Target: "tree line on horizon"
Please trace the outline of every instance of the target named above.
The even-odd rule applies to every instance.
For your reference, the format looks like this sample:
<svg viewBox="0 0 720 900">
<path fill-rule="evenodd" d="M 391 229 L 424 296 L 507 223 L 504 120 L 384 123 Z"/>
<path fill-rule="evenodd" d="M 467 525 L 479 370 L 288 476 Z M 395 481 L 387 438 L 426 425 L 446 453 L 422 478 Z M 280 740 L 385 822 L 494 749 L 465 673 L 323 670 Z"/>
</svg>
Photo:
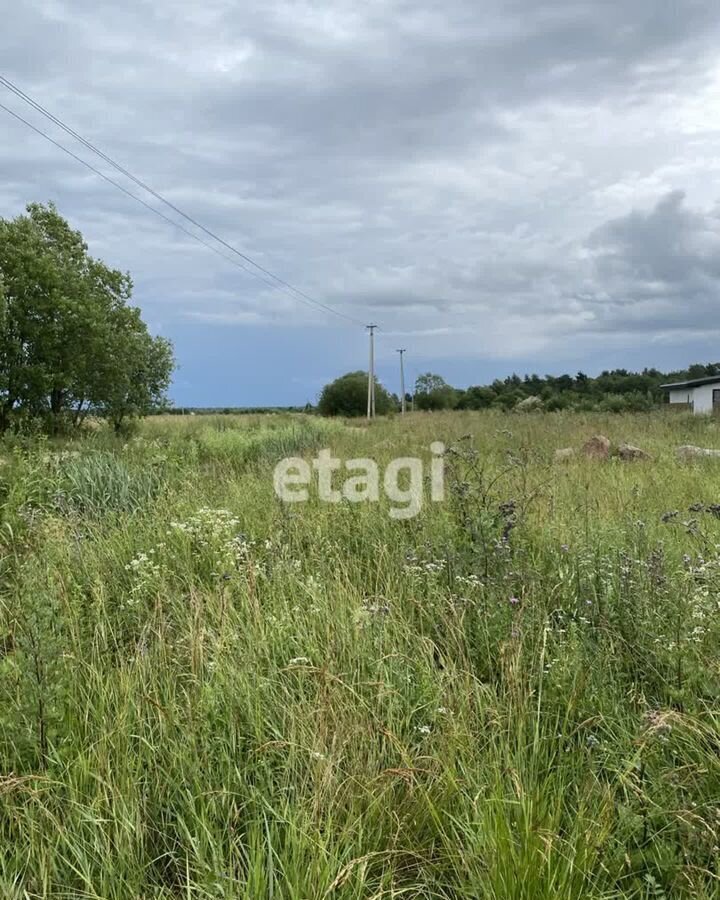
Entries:
<svg viewBox="0 0 720 900">
<path fill-rule="evenodd" d="M 621 368 L 604 371 L 594 377 L 581 372 L 574 375 L 512 375 L 488 384 L 457 388 L 451 385 L 440 375 L 428 372 L 418 376 L 414 388 L 414 395 L 406 394 L 406 400 L 418 410 L 479 410 L 483 409 L 556 411 L 563 410 L 618 412 L 636 412 L 649 411 L 667 402 L 667 394 L 659 387 L 665 383 L 701 378 L 720 374 L 720 363 L 692 364 L 687 369 L 665 372 L 650 367 L 636 372 Z M 324 387 L 318 402 L 318 412 L 323 415 L 361 416 L 366 413 L 367 391 L 367 372 L 357 371 L 342 376 Z M 376 408 L 379 415 L 397 411 L 400 399 L 376 382 Z"/>
<path fill-rule="evenodd" d="M 151 336 L 138 308 L 131 305 L 132 281 L 129 274 L 111 268 L 91 256 L 80 232 L 73 230 L 52 204 L 29 203 L 25 214 L 9 220 L 0 218 L 0 435 L 8 431 L 42 430 L 54 434 L 78 428 L 89 415 L 106 418 L 118 432 L 133 418 L 159 411 L 182 413 L 169 408 L 167 394 L 174 365 L 172 345 L 166 338 Z M 668 400 L 660 384 L 720 374 L 720 363 L 707 363 L 668 373 L 650 367 L 638 372 L 621 369 L 606 370 L 593 377 L 579 371 L 576 375 L 512 375 L 488 384 L 457 388 L 437 373 L 420 374 L 408 399 L 419 410 L 537 409 L 623 412 L 651 410 Z M 292 407 L 287 411 L 316 411 L 323 415 L 362 416 L 367 410 L 367 372 L 349 372 L 324 387 L 316 406 Z M 380 416 L 399 410 L 400 398 L 377 382 L 375 409 Z M 223 408 L 213 412 L 249 411 Z"/>
</svg>

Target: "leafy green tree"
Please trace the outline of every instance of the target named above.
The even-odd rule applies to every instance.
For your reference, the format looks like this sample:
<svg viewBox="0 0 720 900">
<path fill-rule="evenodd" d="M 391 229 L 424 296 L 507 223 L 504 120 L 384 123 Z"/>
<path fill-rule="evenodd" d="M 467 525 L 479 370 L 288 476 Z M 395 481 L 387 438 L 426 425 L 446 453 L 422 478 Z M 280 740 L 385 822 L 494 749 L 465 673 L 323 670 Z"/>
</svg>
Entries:
<svg viewBox="0 0 720 900">
<path fill-rule="evenodd" d="M 464 409 L 476 410 L 491 407 L 497 396 L 492 387 L 475 386 L 471 386 L 464 391 L 458 406 Z"/>
<path fill-rule="evenodd" d="M 174 364 L 172 346 L 166 338 L 150 336 L 137 308 L 122 306 L 114 310 L 111 317 L 112 327 L 106 353 L 103 358 L 103 363 L 96 371 L 95 396 L 91 398 L 92 406 L 109 420 L 117 432 L 121 431 L 128 419 L 145 415 L 164 405 Z M 123 365 L 117 368 L 113 363 L 119 353 L 123 355 Z"/>
<path fill-rule="evenodd" d="M 324 387 L 319 398 L 318 409 L 321 415 L 330 416 L 338 415 L 342 416 L 353 417 L 365 415 L 367 411 L 367 397 L 368 373 L 361 371 L 355 371 L 342 376 Z M 376 380 L 375 388 L 376 410 L 377 415 L 384 415 L 396 409 L 396 404 L 385 388 Z"/>
<path fill-rule="evenodd" d="M 433 410 L 454 409 L 458 403 L 459 397 L 458 392 L 439 375 L 432 373 L 425 373 L 418 377 L 415 384 L 415 402 L 418 409 L 423 410 Z"/>
<path fill-rule="evenodd" d="M 133 289 L 130 277 L 91 257 L 79 231 L 72 230 L 53 205 L 29 204 L 26 214 L 11 220 L 0 220 L 0 280 L 2 284 L 0 352 L 0 432 L 26 418 L 43 420 L 51 431 L 80 422 L 89 409 L 105 411 L 115 421 L 117 410 L 123 409 L 121 416 L 144 413 L 165 394 L 172 370 L 172 355 L 166 343 L 150 337 L 137 309 L 127 306 Z"/>
</svg>

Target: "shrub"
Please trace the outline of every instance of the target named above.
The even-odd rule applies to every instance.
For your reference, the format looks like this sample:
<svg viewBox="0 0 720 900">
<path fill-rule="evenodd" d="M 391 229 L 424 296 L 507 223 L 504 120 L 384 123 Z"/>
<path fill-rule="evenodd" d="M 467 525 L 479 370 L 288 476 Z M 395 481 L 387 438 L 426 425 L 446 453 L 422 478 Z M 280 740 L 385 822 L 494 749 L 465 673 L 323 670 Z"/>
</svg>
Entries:
<svg viewBox="0 0 720 900">
<path fill-rule="evenodd" d="M 549 411 L 559 411 L 567 409 L 571 404 L 570 397 L 566 394 L 553 394 L 544 401 L 545 409 Z"/>
<path fill-rule="evenodd" d="M 459 392 L 458 408 L 476 410 L 490 407 L 497 396 L 494 390 L 490 387 L 476 386 L 472 386 L 463 392 Z"/>
<path fill-rule="evenodd" d="M 367 400 L 368 374 L 362 371 L 356 371 L 342 376 L 324 387 L 319 400 L 318 407 L 320 414 L 327 416 L 339 416 L 355 417 L 365 415 L 367 411 Z M 392 398 L 385 388 L 376 379 L 375 390 L 375 396 L 376 414 L 384 415 L 394 410 L 395 406 Z"/>
<path fill-rule="evenodd" d="M 543 402 L 541 398 L 537 396 L 530 396 L 516 403 L 516 410 L 522 412 L 542 411 L 543 407 Z"/>
</svg>

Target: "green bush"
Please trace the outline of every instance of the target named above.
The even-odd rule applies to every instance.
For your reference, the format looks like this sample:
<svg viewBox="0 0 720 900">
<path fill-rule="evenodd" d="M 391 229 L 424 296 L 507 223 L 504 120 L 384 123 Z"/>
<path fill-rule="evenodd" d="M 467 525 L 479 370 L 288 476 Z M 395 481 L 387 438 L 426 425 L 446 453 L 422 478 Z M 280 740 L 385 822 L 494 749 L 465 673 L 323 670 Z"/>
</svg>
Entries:
<svg viewBox="0 0 720 900">
<path fill-rule="evenodd" d="M 366 414 L 367 408 L 368 374 L 362 371 L 355 371 L 342 376 L 324 387 L 319 400 L 318 407 L 320 414 L 326 416 L 335 416 L 358 417 Z M 376 380 L 375 389 L 375 398 L 376 414 L 384 415 L 392 411 L 396 405 L 387 390 Z"/>
</svg>

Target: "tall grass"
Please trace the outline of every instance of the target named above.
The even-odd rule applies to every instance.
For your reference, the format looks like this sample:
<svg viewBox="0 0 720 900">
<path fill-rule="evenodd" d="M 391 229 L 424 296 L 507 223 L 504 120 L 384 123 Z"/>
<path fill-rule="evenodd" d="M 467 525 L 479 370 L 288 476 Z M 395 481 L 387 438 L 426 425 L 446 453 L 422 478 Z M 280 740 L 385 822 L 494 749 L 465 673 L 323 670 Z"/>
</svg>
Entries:
<svg viewBox="0 0 720 900">
<path fill-rule="evenodd" d="M 489 413 L 409 416 L 358 428 L 284 416 L 262 428 L 252 421 L 148 421 L 139 437 L 121 444 L 104 435 L 48 464 L 46 450 L 17 450 L 1 468 L 0 707 L 0 895 L 4 897 L 143 898 L 359 899 L 363 898 L 709 898 L 717 896 L 720 781 L 719 677 L 720 523 L 713 506 L 720 492 L 720 467 L 712 460 L 681 466 L 672 453 L 678 443 L 720 446 L 715 421 L 664 416 L 504 415 Z M 445 503 L 427 504 L 413 521 L 390 519 L 387 504 L 279 504 L 272 491 L 272 467 L 279 456 L 309 454 L 326 445 L 343 458 L 370 455 L 383 467 L 393 456 L 422 455 L 437 438 L 457 447 Z M 578 460 L 554 466 L 553 451 L 599 432 L 638 444 L 654 455 L 646 464 Z"/>
</svg>

